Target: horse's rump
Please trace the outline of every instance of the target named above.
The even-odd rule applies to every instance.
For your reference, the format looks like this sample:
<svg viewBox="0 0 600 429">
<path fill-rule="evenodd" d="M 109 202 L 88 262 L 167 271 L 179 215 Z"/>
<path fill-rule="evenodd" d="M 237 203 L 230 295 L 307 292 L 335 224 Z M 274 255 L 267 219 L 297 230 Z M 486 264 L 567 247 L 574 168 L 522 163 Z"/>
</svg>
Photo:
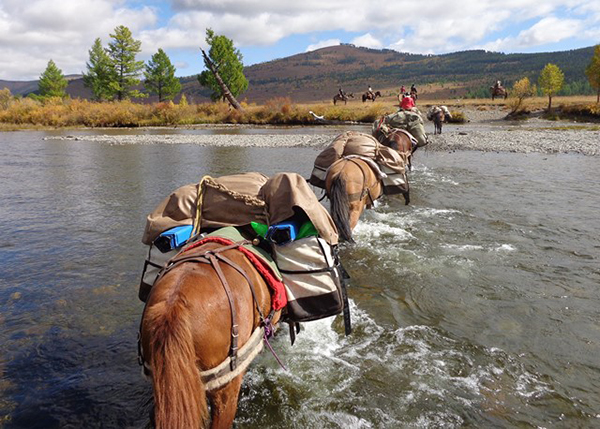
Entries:
<svg viewBox="0 0 600 429">
<path fill-rule="evenodd" d="M 158 279 L 149 295 L 140 326 L 140 356 L 153 381 L 155 404 L 155 418 L 158 427 L 195 427 L 209 415 L 206 406 L 206 387 L 202 381 L 201 372 L 217 367 L 230 356 L 237 356 L 236 347 L 244 345 L 260 322 L 259 311 L 268 314 L 271 304 L 270 294 L 265 282 L 245 255 L 234 249 L 222 250 L 222 255 L 244 271 L 246 277 L 226 263 L 208 263 L 210 257 L 207 251 L 218 252 L 224 246 L 217 243 L 207 243 L 190 250 L 188 254 L 181 254 L 178 261 Z M 232 378 L 227 376 L 220 385 L 225 387 Z M 239 342 L 236 346 L 234 338 Z"/>
</svg>

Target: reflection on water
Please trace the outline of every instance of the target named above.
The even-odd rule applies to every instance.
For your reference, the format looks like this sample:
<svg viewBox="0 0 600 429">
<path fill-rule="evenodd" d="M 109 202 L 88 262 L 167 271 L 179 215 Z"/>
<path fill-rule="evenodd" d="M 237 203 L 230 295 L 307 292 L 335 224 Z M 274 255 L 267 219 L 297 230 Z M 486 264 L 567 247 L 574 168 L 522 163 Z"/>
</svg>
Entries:
<svg viewBox="0 0 600 429">
<path fill-rule="evenodd" d="M 328 319 L 307 324 L 292 348 L 284 332 L 273 343 L 290 372 L 280 369 L 271 355 L 264 353 L 252 365 L 243 388 L 237 422 L 238 427 L 484 427 L 592 427 L 600 424 L 599 311 L 600 252 L 595 229 L 600 193 L 599 158 L 565 155 L 462 153 L 433 153 L 417 152 L 409 207 L 397 198 L 384 198 L 376 209 L 366 213 L 356 229 L 357 245 L 342 245 L 343 260 L 352 277 L 353 335 L 344 338 L 341 319 Z M 256 170 L 268 174 L 293 170 L 308 178 L 317 151 L 310 148 L 224 148 L 187 145 L 115 146 L 77 141 L 42 141 L 43 132 L 0 133 L 3 154 L 0 171 L 0 225 L 3 231 L 0 255 L 0 421 L 8 427 L 143 427 L 146 422 L 150 385 L 141 378 L 136 359 L 135 339 L 142 305 L 137 299 L 137 285 L 145 252 L 140 242 L 146 214 L 166 195 L 183 184 L 197 182 L 205 173 L 214 176 Z"/>
</svg>

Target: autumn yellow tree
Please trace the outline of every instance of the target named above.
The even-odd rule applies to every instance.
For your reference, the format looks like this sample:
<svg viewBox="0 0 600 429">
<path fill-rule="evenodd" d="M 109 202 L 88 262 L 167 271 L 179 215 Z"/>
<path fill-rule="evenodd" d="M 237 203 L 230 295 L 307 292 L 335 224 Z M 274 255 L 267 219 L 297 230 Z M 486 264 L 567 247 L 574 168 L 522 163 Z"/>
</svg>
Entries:
<svg viewBox="0 0 600 429">
<path fill-rule="evenodd" d="M 594 54 L 589 65 L 588 66 L 585 71 L 591 86 L 597 90 L 597 103 L 600 103 L 600 44 L 595 46 Z"/>
<path fill-rule="evenodd" d="M 548 63 L 544 68 L 541 73 L 539 77 L 538 82 L 540 88 L 543 94 L 548 95 L 549 98 L 548 111 L 551 110 L 552 96 L 556 94 L 562 87 L 564 83 L 564 74 L 558 66 L 554 64 Z"/>
<path fill-rule="evenodd" d="M 511 106 L 511 110 L 510 114 L 513 114 L 521 112 L 525 110 L 525 104 L 524 100 L 529 97 L 533 96 L 536 92 L 536 86 L 531 84 L 530 80 L 526 77 L 521 79 L 514 83 L 511 93 L 511 100 L 508 104 Z"/>
</svg>

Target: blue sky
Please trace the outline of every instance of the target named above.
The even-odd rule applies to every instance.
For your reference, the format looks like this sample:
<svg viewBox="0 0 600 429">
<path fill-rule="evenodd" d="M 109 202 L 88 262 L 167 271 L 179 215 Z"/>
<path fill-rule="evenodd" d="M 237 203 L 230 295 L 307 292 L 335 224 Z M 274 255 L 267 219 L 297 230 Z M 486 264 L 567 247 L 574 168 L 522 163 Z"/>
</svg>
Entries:
<svg viewBox="0 0 600 429">
<path fill-rule="evenodd" d="M 430 0 L 426 2 L 410 0 L 306 0 L 300 1 L 270 0 L 27 0 L 0 0 L 0 80 L 37 80 L 51 58 L 65 74 L 77 74 L 85 71 L 88 52 L 96 38 L 100 37 L 106 47 L 115 26 L 126 25 L 143 45 L 138 59 L 146 61 L 161 47 L 177 67 L 177 76 L 197 75 L 203 68 L 199 51 L 199 46 L 206 47 L 205 32 L 207 27 L 230 38 L 243 55 L 245 66 L 341 43 L 348 43 L 378 49 L 386 48 L 403 52 L 437 54 L 473 49 L 482 49 L 501 52 L 544 52 L 582 48 L 600 43 L 600 0 L 507 0 L 500 2 L 489 0 Z"/>
</svg>

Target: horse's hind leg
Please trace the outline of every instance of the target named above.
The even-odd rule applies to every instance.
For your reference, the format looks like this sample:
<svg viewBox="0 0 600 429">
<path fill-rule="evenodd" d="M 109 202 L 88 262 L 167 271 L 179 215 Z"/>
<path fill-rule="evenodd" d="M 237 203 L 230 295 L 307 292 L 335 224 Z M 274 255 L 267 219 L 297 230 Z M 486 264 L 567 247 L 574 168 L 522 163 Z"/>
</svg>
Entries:
<svg viewBox="0 0 600 429">
<path fill-rule="evenodd" d="M 211 406 L 211 429 L 219 429 L 232 427 L 237 409 L 239 395 L 243 377 L 242 373 L 225 386 L 217 390 L 208 393 L 209 399 Z"/>
</svg>

